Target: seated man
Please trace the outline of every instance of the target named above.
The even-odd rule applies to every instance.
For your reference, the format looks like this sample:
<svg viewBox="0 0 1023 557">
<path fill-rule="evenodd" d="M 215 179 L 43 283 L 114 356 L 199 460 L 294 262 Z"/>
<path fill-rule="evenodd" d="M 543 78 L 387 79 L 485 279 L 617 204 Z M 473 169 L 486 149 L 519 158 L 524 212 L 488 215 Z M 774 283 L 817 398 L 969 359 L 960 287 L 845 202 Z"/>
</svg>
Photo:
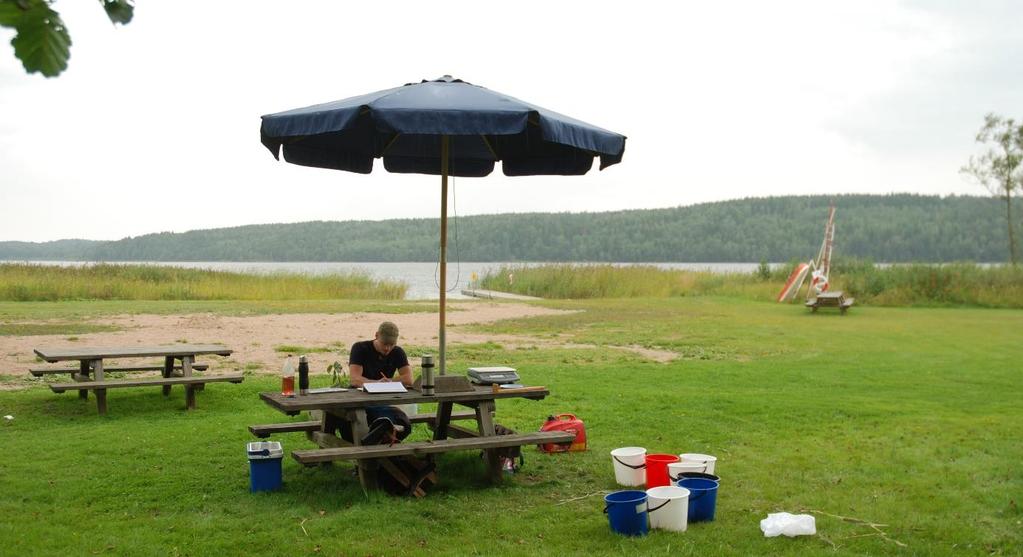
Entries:
<svg viewBox="0 0 1023 557">
<path fill-rule="evenodd" d="M 351 387 L 360 388 L 366 383 L 399 381 L 409 388 L 413 382 L 411 369 L 407 356 L 402 348 L 397 345 L 399 330 L 394 323 L 386 321 L 381 323 L 373 339 L 354 343 L 351 349 L 349 362 Z M 369 434 L 361 440 L 361 444 L 373 444 L 398 441 L 408 436 L 411 432 L 411 423 L 407 415 L 399 409 L 392 406 L 374 406 L 365 408 L 369 425 Z M 345 421 L 328 414 L 327 427 L 331 432 L 340 427 L 341 437 L 350 442 L 353 440 L 351 425 Z"/>
</svg>

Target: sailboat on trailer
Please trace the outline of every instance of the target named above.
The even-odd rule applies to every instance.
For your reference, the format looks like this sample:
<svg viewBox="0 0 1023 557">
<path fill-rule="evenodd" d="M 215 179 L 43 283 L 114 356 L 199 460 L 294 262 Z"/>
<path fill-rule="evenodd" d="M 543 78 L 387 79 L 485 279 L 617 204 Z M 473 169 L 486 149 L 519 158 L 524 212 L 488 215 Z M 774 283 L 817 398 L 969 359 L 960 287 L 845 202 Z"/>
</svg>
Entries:
<svg viewBox="0 0 1023 557">
<path fill-rule="evenodd" d="M 816 258 L 805 263 L 799 263 L 788 278 L 782 290 L 777 297 L 777 302 L 788 302 L 794 299 L 798 294 L 807 277 L 811 276 L 811 282 L 807 289 L 806 297 L 808 299 L 828 290 L 834 237 L 834 222 L 835 208 L 832 203 L 829 209 L 824 238 Z"/>
</svg>

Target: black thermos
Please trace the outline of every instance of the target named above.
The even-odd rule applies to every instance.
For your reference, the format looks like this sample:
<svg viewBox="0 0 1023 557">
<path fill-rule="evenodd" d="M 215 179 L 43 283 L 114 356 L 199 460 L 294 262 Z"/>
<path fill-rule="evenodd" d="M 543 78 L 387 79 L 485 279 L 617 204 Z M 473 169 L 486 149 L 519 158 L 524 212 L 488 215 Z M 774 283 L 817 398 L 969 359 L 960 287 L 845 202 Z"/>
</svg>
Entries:
<svg viewBox="0 0 1023 557">
<path fill-rule="evenodd" d="M 309 384 L 309 368 L 307 358 L 304 354 L 299 359 L 298 371 L 299 379 L 299 394 L 304 395 L 308 394 Z"/>
</svg>

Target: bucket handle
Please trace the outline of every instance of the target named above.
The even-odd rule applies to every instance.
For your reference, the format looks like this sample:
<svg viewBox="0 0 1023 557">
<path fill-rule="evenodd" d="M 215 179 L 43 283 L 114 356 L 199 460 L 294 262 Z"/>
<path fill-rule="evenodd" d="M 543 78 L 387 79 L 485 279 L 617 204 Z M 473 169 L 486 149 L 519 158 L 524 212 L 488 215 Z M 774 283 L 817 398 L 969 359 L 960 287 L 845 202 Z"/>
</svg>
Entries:
<svg viewBox="0 0 1023 557">
<path fill-rule="evenodd" d="M 630 502 L 615 502 L 613 503 L 605 502 L 605 506 L 602 513 L 606 514 L 608 513 L 611 506 L 615 504 L 627 504 Z M 637 507 L 637 511 L 638 513 L 638 509 Z M 656 507 L 659 508 L 661 507 Z"/>
<path fill-rule="evenodd" d="M 629 464 L 624 462 L 614 455 L 611 456 L 615 461 L 624 466 L 633 469 L 641 469 L 646 467 L 645 460 L 643 463 L 636 465 Z"/>
<path fill-rule="evenodd" d="M 673 481 L 678 481 L 682 479 L 683 478 L 682 474 L 684 474 L 687 472 L 682 472 L 678 477 L 672 476 L 669 471 L 669 478 Z M 700 473 L 706 473 L 708 466 L 708 465 L 705 461 L 703 464 L 703 468 Z"/>
<path fill-rule="evenodd" d="M 651 513 L 667 505 L 671 502 L 671 499 L 666 499 L 665 502 L 655 507 L 651 508 L 650 508 L 648 504 L 648 508 L 647 513 Z"/>
<path fill-rule="evenodd" d="M 577 418 L 574 414 L 568 413 L 561 413 L 563 414 L 558 414 L 553 417 L 557 420 L 560 420 L 565 417 L 567 417 L 571 420 L 577 420 Z"/>
<path fill-rule="evenodd" d="M 676 482 L 682 479 L 684 479 L 684 474 L 687 472 L 683 472 L 678 475 L 680 476 L 672 476 L 669 472 L 669 478 L 674 482 Z M 705 465 L 704 470 L 705 471 L 706 470 L 706 466 Z"/>
<path fill-rule="evenodd" d="M 703 489 L 701 490 L 690 490 L 690 496 L 689 501 L 695 501 L 700 499 L 708 494 L 712 489 Z M 699 493 L 694 498 L 693 494 L 697 492 Z"/>
</svg>

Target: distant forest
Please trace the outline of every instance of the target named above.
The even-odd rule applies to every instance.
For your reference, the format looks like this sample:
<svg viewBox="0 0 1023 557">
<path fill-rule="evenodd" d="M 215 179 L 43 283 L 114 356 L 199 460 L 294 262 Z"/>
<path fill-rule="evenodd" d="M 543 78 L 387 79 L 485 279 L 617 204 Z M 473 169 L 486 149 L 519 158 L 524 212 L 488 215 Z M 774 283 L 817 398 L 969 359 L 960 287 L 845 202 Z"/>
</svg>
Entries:
<svg viewBox="0 0 1023 557">
<path fill-rule="evenodd" d="M 449 260 L 469 261 L 708 262 L 779 262 L 811 258 L 821 243 L 829 202 L 836 203 L 835 257 L 856 257 L 882 262 L 1006 261 L 1007 248 L 1004 206 L 996 199 L 972 196 L 946 197 L 901 194 L 887 195 L 791 196 L 734 200 L 674 208 L 593 213 L 540 213 L 463 216 L 449 222 Z M 434 261 L 438 258 L 439 219 L 398 219 L 383 221 L 315 222 L 257 225 L 173 233 L 157 233 L 111 241 L 64 240 L 42 243 L 0 242 L 0 260 L 141 261 Z"/>
</svg>

